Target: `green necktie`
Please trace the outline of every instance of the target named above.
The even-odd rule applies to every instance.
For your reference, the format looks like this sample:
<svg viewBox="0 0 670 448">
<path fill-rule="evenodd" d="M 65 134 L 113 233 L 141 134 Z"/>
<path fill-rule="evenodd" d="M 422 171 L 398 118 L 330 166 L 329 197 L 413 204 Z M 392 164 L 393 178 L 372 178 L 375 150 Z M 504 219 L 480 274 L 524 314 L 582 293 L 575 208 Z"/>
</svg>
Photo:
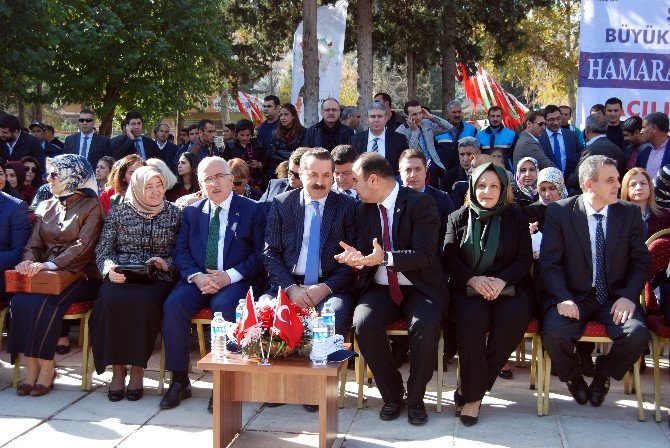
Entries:
<svg viewBox="0 0 670 448">
<path fill-rule="evenodd" d="M 206 251 L 205 268 L 207 269 L 216 270 L 218 266 L 217 260 L 218 256 L 218 246 L 220 230 L 220 226 L 219 215 L 221 210 L 221 206 L 217 206 L 211 219 L 209 229 Z"/>
</svg>

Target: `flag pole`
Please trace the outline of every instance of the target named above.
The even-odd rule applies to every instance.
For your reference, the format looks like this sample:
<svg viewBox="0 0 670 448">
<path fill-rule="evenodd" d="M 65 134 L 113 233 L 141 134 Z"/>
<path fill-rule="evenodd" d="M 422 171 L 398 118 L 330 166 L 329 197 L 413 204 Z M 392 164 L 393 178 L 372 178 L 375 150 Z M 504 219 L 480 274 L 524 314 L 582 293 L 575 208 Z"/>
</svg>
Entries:
<svg viewBox="0 0 670 448">
<path fill-rule="evenodd" d="M 277 301 L 277 305 L 275 310 L 275 314 L 273 320 L 273 325 L 271 326 L 275 327 L 275 323 L 277 318 L 277 312 L 279 308 L 279 297 L 281 294 L 281 287 L 280 285 L 278 292 Z M 270 344 L 268 348 L 268 358 L 269 358 L 272 345 L 273 333 L 271 328 L 270 330 Z"/>
<path fill-rule="evenodd" d="M 258 365 L 264 366 L 271 365 L 268 360 L 264 353 L 263 347 L 262 334 L 259 339 L 259 343 L 261 352 L 261 360 Z M 254 311 L 256 314 L 256 309 L 254 306 Z M 270 328 L 270 334 L 273 334 L 271 333 L 271 329 Z M 257 322 L 258 320 L 258 315 L 257 317 Z M 269 347 L 268 346 L 268 351 L 269 351 Z M 273 323 L 274 325 L 274 320 Z"/>
</svg>

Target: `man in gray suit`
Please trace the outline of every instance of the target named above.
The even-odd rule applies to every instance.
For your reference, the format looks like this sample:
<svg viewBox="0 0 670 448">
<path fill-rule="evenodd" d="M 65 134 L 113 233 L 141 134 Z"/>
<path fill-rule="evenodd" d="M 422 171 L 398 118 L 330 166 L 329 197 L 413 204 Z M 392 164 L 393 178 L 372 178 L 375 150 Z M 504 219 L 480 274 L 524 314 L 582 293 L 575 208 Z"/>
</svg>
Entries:
<svg viewBox="0 0 670 448">
<path fill-rule="evenodd" d="M 537 160 L 540 170 L 549 167 L 555 167 L 555 165 L 545 153 L 539 143 L 539 139 L 546 126 L 546 120 L 542 113 L 535 111 L 528 111 L 524 117 L 525 130 L 521 133 L 514 150 L 513 155 L 513 164 L 515 170 L 519 160 L 525 157 L 530 157 Z"/>
<path fill-rule="evenodd" d="M 647 346 L 650 336 L 638 298 L 645 283 L 652 259 L 645 244 L 645 235 L 640 208 L 628 202 L 617 199 L 620 185 L 615 160 L 598 154 L 584 160 L 579 169 L 579 181 L 584 194 L 555 202 L 547 207 L 540 256 L 540 273 L 546 289 L 541 305 L 544 318 L 542 334 L 544 346 L 549 353 L 561 381 L 566 382 L 574 400 L 583 405 L 588 401 L 594 406 L 601 406 L 609 389 L 610 377 L 620 380 L 642 354 Z M 576 340 L 582 336 L 589 320 L 599 321 L 605 326 L 608 336 L 614 341 L 609 352 L 596 358 L 594 379 L 588 388 L 581 373 L 574 349 Z"/>
</svg>

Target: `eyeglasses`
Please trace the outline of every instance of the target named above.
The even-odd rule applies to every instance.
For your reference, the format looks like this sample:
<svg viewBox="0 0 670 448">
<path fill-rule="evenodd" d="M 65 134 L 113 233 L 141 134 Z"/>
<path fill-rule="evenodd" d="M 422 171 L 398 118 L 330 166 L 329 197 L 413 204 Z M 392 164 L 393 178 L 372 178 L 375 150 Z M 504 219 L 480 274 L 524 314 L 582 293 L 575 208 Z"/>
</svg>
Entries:
<svg viewBox="0 0 670 448">
<path fill-rule="evenodd" d="M 34 167 L 24 166 L 25 171 L 27 172 L 38 173 L 38 171 L 37 167 Z"/>
<path fill-rule="evenodd" d="M 230 174 L 222 173 L 216 173 L 218 174 L 211 175 L 204 178 L 202 182 L 207 185 L 210 185 L 223 179 L 228 176 L 230 176 Z"/>
<path fill-rule="evenodd" d="M 51 179 L 55 179 L 58 178 L 58 173 L 56 172 L 49 172 L 47 175 L 47 177 Z"/>
<path fill-rule="evenodd" d="M 534 122 L 532 123 L 542 127 L 546 126 L 546 122 Z"/>
<path fill-rule="evenodd" d="M 77 121 L 79 121 L 79 123 L 90 123 L 94 121 L 94 119 L 87 119 L 81 118 Z"/>
<path fill-rule="evenodd" d="M 290 177 L 299 178 L 299 173 L 291 170 L 288 171 L 288 176 Z"/>
</svg>

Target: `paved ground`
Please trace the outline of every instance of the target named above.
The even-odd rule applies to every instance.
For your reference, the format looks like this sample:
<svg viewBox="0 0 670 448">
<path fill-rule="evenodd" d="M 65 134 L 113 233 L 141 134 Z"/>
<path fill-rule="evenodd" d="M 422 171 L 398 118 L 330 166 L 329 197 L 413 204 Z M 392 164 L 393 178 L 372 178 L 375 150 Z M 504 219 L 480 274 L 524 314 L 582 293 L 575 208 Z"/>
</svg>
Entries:
<svg viewBox="0 0 670 448">
<path fill-rule="evenodd" d="M 340 409 L 338 447 L 355 448 L 402 447 L 488 447 L 493 446 L 566 448 L 590 447 L 604 445 L 610 448 L 641 446 L 647 448 L 668 448 L 670 441 L 666 406 L 662 424 L 655 423 L 653 417 L 653 382 L 650 368 L 642 377 L 647 422 L 638 423 L 634 395 L 623 395 L 623 384 L 615 381 L 605 403 L 600 409 L 578 405 L 569 397 L 566 387 L 553 378 L 550 416 L 536 417 L 536 394 L 528 388 L 529 368 L 514 368 L 515 379 L 510 381 L 500 380 L 485 399 L 479 424 L 467 429 L 454 417 L 453 394 L 456 370 L 451 364 L 447 373 L 442 414 L 435 414 L 435 377 L 429 387 L 426 400 L 429 411 L 429 421 L 424 427 L 413 427 L 402 418 L 392 422 L 381 422 L 377 416 L 381 401 L 376 387 L 367 388 L 367 406 L 361 410 L 356 409 L 355 384 L 350 370 L 344 409 Z M 154 444 L 164 447 L 212 446 L 211 415 L 205 410 L 211 389 L 211 375 L 196 371 L 192 375 L 194 397 L 173 410 L 158 411 L 160 397 L 156 394 L 158 353 L 153 354 L 145 380 L 145 397 L 139 402 L 108 402 L 106 395 L 110 372 L 95 377 L 94 389 L 84 393 L 79 389 L 80 379 L 81 350 L 73 350 L 70 354 L 57 357 L 59 376 L 54 390 L 44 398 L 18 397 L 11 386 L 12 372 L 7 353 L 0 353 L 0 447 L 25 447 L 50 446 L 67 448 L 84 447 L 148 447 Z M 307 413 L 299 406 L 268 408 L 256 403 L 246 403 L 244 407 L 244 430 L 235 447 L 318 447 L 317 415 Z M 670 403 L 669 368 L 665 357 L 661 370 L 664 404 Z M 191 358 L 198 359 L 195 346 Z"/>
</svg>

